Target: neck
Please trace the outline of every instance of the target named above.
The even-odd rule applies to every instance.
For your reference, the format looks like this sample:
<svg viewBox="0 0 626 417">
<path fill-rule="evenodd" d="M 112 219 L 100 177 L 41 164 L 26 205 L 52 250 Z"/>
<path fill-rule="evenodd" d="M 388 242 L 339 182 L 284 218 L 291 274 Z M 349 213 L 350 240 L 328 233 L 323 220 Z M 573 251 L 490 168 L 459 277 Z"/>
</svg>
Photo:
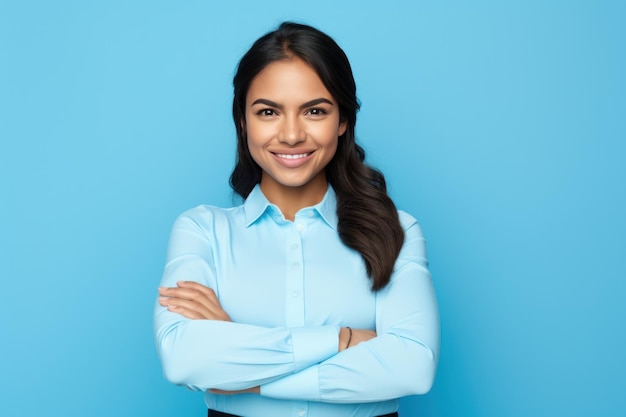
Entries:
<svg viewBox="0 0 626 417">
<path fill-rule="evenodd" d="M 260 186 L 264 194 L 269 201 L 280 209 L 286 219 L 293 221 L 297 212 L 303 208 L 312 206 L 320 202 L 323 198 L 328 188 L 328 184 L 325 175 L 319 175 L 304 185 L 297 187 L 293 187 L 285 186 L 275 181 L 267 175 L 263 175 Z"/>
</svg>

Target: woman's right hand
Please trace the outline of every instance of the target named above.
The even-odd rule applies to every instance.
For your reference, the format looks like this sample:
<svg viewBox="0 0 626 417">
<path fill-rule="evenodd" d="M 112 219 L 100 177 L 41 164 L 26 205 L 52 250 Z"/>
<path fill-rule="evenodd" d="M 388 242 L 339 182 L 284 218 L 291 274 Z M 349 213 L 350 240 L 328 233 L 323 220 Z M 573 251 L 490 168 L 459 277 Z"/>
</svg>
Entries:
<svg viewBox="0 0 626 417">
<path fill-rule="evenodd" d="M 361 329 L 350 329 L 346 327 L 341 327 L 339 334 L 339 352 L 351 347 L 355 346 L 362 342 L 369 340 L 377 336 L 376 332 L 371 330 Z"/>
<path fill-rule="evenodd" d="M 230 317 L 223 309 L 214 291 L 210 288 L 196 282 L 190 281 L 181 281 L 177 283 L 177 287 L 159 287 L 159 303 L 170 311 L 181 315 L 187 318 L 195 320 L 201 319 L 208 320 L 231 321 Z"/>
</svg>

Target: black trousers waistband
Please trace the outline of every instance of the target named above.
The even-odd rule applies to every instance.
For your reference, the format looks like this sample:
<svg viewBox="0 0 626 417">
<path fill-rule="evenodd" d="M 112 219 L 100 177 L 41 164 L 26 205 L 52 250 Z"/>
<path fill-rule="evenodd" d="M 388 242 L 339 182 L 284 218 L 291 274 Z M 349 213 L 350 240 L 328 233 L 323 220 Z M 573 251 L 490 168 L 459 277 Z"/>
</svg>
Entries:
<svg viewBox="0 0 626 417">
<path fill-rule="evenodd" d="M 208 412 L 208 417 L 238 417 L 238 416 L 222 412 L 209 409 Z M 395 413 L 388 414 L 381 416 L 377 416 L 380 417 L 398 417 L 398 412 L 393 412 Z"/>
</svg>

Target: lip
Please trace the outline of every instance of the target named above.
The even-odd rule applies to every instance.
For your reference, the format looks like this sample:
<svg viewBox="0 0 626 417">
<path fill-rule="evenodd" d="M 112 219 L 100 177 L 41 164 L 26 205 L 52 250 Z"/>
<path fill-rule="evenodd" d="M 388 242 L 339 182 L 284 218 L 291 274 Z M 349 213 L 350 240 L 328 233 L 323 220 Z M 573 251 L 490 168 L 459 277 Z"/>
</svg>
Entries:
<svg viewBox="0 0 626 417">
<path fill-rule="evenodd" d="M 296 151 L 282 152 L 279 151 L 275 152 L 271 152 L 273 158 L 281 165 L 288 168 L 297 168 L 303 165 L 312 158 L 315 152 L 313 151 L 302 151 L 294 152 Z"/>
</svg>

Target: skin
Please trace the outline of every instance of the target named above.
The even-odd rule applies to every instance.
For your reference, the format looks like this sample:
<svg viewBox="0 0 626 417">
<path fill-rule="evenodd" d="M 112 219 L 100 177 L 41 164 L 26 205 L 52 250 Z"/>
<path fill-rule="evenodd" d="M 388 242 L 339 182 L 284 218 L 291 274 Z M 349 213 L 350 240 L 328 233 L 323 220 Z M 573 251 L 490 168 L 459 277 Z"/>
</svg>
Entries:
<svg viewBox="0 0 626 417">
<path fill-rule="evenodd" d="M 271 63 L 253 79 L 246 97 L 246 117 L 242 122 L 246 127 L 249 149 L 252 157 L 262 169 L 261 189 L 269 201 L 277 205 L 287 219 L 293 220 L 297 210 L 319 203 L 325 194 L 328 186 L 324 170 L 335 154 L 339 138 L 346 130 L 346 122 L 341 120 L 339 109 L 335 101 L 313 69 L 301 60 L 295 58 Z M 286 155 L 296 159 L 285 159 Z"/>
<path fill-rule="evenodd" d="M 342 120 L 337 104 L 316 73 L 308 64 L 297 58 L 272 62 L 254 78 L 247 93 L 245 119 L 240 122 L 246 127 L 249 149 L 253 158 L 262 169 L 261 189 L 269 201 L 277 205 L 287 220 L 293 220 L 298 210 L 314 205 L 322 200 L 328 188 L 328 182 L 325 175 L 325 168 L 335 154 L 339 138 L 346 130 L 346 122 Z M 214 291 L 204 285 L 191 281 L 177 282 L 177 287 L 159 287 L 159 303 L 170 311 L 194 320 L 211 320 L 232 321 L 223 309 Z M 352 335 L 346 327 L 340 329 L 338 337 L 338 352 L 376 337 L 375 331 L 362 329 L 352 329 Z M 240 391 L 210 390 L 215 393 L 230 394 L 247 392 L 260 393 L 259 386 Z"/>
</svg>

